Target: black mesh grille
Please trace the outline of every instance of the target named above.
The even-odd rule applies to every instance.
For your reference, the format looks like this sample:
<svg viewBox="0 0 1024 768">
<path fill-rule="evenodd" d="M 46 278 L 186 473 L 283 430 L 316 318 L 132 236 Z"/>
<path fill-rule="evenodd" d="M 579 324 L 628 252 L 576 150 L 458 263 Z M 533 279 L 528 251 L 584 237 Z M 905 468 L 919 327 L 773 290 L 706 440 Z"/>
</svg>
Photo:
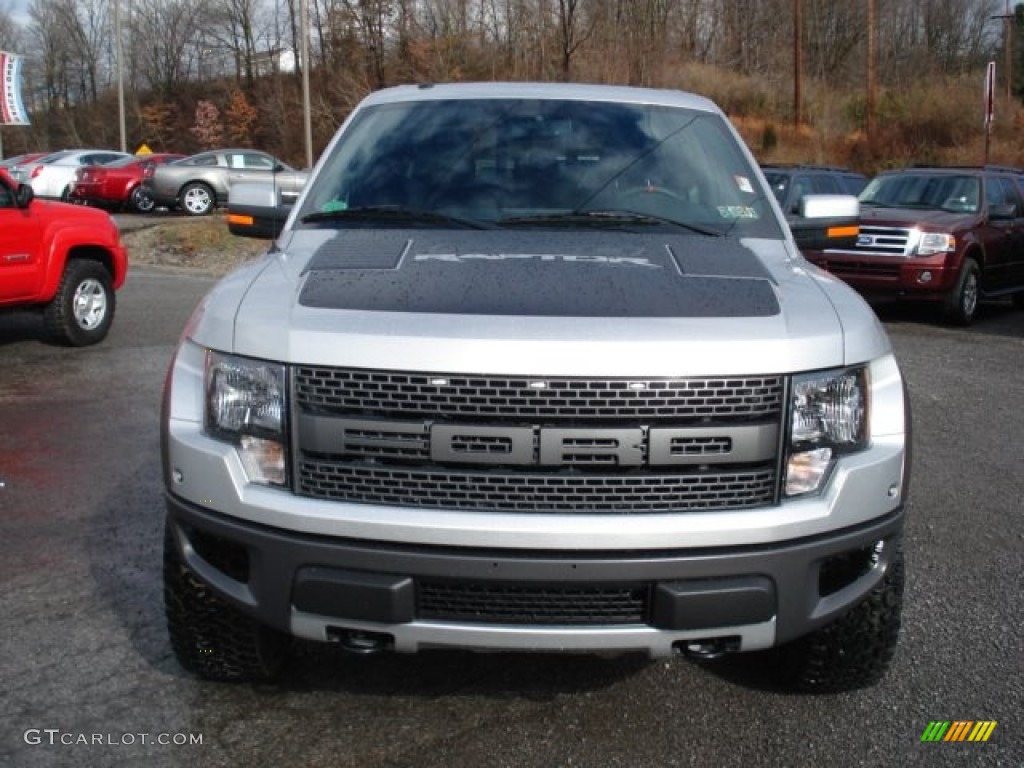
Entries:
<svg viewBox="0 0 1024 768">
<path fill-rule="evenodd" d="M 658 474 L 646 473 L 603 475 L 567 474 L 405 469 L 346 464 L 326 461 L 305 460 L 300 462 L 299 480 L 300 492 L 319 498 L 391 505 L 511 512 L 570 513 L 642 513 L 754 507 L 773 503 L 775 486 L 773 467 L 684 474 Z"/>
<path fill-rule="evenodd" d="M 395 417 L 424 416 L 455 418 L 506 418 L 513 413 L 518 420 L 542 418 L 548 421 L 596 421 L 642 419 L 725 419 L 773 417 L 782 411 L 783 377 L 733 377 L 690 379 L 619 379 L 593 380 L 566 378 L 502 377 L 412 373 L 297 366 L 293 377 L 298 406 L 322 411 Z"/>
<path fill-rule="evenodd" d="M 528 585 L 471 585 L 442 582 L 418 582 L 417 587 L 417 616 L 422 619 L 441 621 L 471 621 L 477 623 L 489 623 L 547 625 L 577 625 L 642 624 L 647 616 L 647 586 L 621 585 L 600 587 L 548 587 Z"/>
<path fill-rule="evenodd" d="M 473 511 L 563 514 L 636 514 L 751 508 L 775 504 L 777 489 L 777 457 L 763 454 L 739 464 L 727 461 L 734 442 L 728 424 L 751 430 L 781 425 L 786 384 L 783 376 L 709 377 L 690 379 L 593 379 L 458 375 L 296 366 L 293 370 L 297 430 L 295 460 L 296 492 L 310 497 L 348 502 Z M 648 435 L 658 428 L 682 430 L 653 458 Z M 522 430 L 532 433 L 534 444 L 524 448 Z M 620 454 L 614 445 L 619 440 L 634 441 Z M 563 437 L 552 437 L 551 429 L 569 429 Z M 687 458 L 674 463 L 665 457 Z"/>
</svg>

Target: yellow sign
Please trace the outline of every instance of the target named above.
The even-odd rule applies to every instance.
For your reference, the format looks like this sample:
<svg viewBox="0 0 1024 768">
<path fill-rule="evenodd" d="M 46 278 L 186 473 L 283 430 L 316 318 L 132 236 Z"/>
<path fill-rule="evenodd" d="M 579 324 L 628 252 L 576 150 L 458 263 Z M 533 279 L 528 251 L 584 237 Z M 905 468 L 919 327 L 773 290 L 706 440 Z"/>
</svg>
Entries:
<svg viewBox="0 0 1024 768">
<path fill-rule="evenodd" d="M 152 150 L 148 146 L 147 144 L 143 143 L 135 152 L 136 155 L 145 155 L 152 154 Z"/>
</svg>

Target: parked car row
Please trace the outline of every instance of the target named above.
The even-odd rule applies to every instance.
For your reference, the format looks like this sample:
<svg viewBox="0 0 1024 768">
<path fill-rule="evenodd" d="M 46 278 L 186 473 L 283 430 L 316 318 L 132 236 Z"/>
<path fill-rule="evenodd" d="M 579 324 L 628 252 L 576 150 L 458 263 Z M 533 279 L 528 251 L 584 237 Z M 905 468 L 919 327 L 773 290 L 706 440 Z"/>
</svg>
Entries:
<svg viewBox="0 0 1024 768">
<path fill-rule="evenodd" d="M 9 158 L 0 164 L 16 182 L 31 185 L 35 197 L 83 204 L 115 210 L 125 210 L 146 213 L 158 207 L 181 210 L 188 215 L 205 215 L 226 202 L 230 184 L 240 181 L 274 180 L 280 185 L 283 201 L 293 203 L 308 177 L 308 171 L 297 171 L 268 153 L 247 149 L 227 149 L 203 152 L 192 156 L 170 153 L 135 155 L 109 150 L 77 149 L 46 153 L 32 153 Z"/>
<path fill-rule="evenodd" d="M 974 320 L 980 299 L 1009 295 L 1017 306 L 1024 308 L 1024 170 L 995 166 L 951 168 L 917 167 L 886 171 L 871 180 L 848 169 L 829 166 L 762 165 L 764 174 L 794 232 L 808 225 L 801 206 L 807 195 L 835 194 L 859 197 L 859 230 L 831 227 L 816 219 L 821 234 L 800 232 L 808 260 L 850 284 L 869 298 L 893 298 L 931 301 L 940 306 L 947 321 L 967 325 Z M 227 203 L 231 185 L 241 182 L 273 181 L 283 206 L 294 204 L 309 176 L 309 170 L 296 170 L 269 153 L 243 148 L 226 148 L 187 156 L 171 153 L 136 155 L 101 149 L 82 149 L 22 155 L 0 162 L 13 180 L 30 185 L 35 197 L 145 213 L 161 207 L 200 217 Z"/>
<path fill-rule="evenodd" d="M 104 165 L 89 165 L 78 169 L 70 191 L 70 201 L 118 210 L 126 209 L 142 213 L 151 212 L 156 206 L 142 183 L 145 170 L 184 158 L 182 154 L 163 153 L 124 157 Z"/>
<path fill-rule="evenodd" d="M 116 151 L 97 149 L 77 149 L 54 152 L 13 166 L 8 169 L 12 178 L 20 183 L 28 183 L 33 189 L 34 195 L 39 198 L 68 201 L 76 170 L 84 166 L 101 165 L 132 155 Z"/>
<path fill-rule="evenodd" d="M 975 320 L 981 299 L 1010 297 L 1015 306 L 1024 309 L 1024 169 L 989 165 L 974 167 L 913 167 L 884 171 L 871 180 L 838 168 L 763 166 L 765 174 L 792 226 L 799 214 L 801 197 L 811 193 L 857 194 L 859 202 L 859 232 L 848 241 L 804 249 L 804 254 L 811 262 L 851 285 L 870 300 L 906 300 L 933 302 L 948 322 L 966 326 Z"/>
</svg>

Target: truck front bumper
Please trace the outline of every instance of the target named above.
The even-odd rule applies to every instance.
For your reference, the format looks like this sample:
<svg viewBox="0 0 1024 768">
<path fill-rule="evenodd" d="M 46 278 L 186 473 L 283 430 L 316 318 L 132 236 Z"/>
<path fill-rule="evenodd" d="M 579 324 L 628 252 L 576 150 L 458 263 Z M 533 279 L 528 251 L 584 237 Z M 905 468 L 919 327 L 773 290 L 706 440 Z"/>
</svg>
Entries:
<svg viewBox="0 0 1024 768">
<path fill-rule="evenodd" d="M 786 542 L 748 546 L 636 552 L 528 552 L 497 549 L 425 546 L 352 540 L 322 535 L 297 533 L 235 519 L 167 494 L 167 524 L 181 560 L 217 594 L 257 620 L 299 637 L 320 641 L 370 639 L 373 645 L 407 653 L 437 647 L 524 651 L 644 651 L 656 658 L 705 647 L 755 651 L 794 639 L 825 625 L 854 606 L 879 584 L 897 553 L 904 518 L 902 506 L 876 520 L 832 533 Z"/>
</svg>

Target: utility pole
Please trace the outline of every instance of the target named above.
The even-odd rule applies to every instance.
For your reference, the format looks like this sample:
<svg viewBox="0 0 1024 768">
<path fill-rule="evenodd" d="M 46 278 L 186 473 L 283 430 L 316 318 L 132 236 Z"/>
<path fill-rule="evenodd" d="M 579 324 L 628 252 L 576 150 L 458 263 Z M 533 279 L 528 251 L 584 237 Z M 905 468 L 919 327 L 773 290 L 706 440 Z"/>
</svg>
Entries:
<svg viewBox="0 0 1024 768">
<path fill-rule="evenodd" d="M 793 120 L 795 129 L 800 127 L 802 115 L 801 105 L 802 99 L 801 89 L 802 67 L 802 0 L 794 0 L 793 12 L 794 20 L 793 38 L 794 46 L 793 58 L 794 72 Z"/>
<path fill-rule="evenodd" d="M 114 13 L 115 43 L 117 63 L 117 84 L 120 139 L 120 150 L 125 153 L 127 149 L 124 90 L 124 69 L 123 54 L 122 31 L 120 15 L 120 0 L 114 0 L 113 13 Z"/>
<path fill-rule="evenodd" d="M 306 168 L 312 168 L 313 160 L 309 74 L 310 61 L 309 50 L 310 19 L 309 14 L 309 0 L 301 0 L 301 52 L 303 112 L 306 158 Z"/>
<path fill-rule="evenodd" d="M 1006 0 L 1006 10 L 1005 14 L 992 16 L 991 19 L 1002 19 L 1004 22 L 1004 43 L 1006 97 L 1008 107 L 1012 102 L 1012 40 L 1013 24 L 1016 16 L 1010 6 L 1010 0 Z"/>
<path fill-rule="evenodd" d="M 877 84 L 877 23 L 876 0 L 868 0 L 867 7 L 867 60 L 866 130 L 869 146 L 872 146 L 876 135 Z"/>
</svg>

